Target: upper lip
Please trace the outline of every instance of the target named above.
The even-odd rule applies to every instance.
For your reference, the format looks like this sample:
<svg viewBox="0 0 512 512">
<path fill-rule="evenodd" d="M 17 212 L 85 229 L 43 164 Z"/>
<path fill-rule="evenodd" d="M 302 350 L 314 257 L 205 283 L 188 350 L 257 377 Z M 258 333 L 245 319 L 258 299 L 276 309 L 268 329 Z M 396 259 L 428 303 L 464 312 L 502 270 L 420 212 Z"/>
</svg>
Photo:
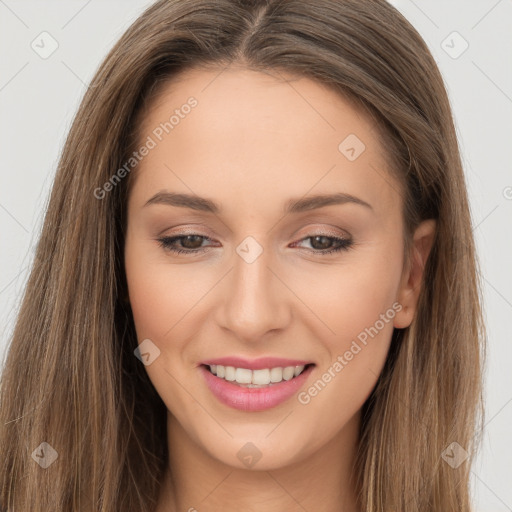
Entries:
<svg viewBox="0 0 512 512">
<path fill-rule="evenodd" d="M 200 364 L 207 365 L 214 365 L 229 366 L 254 370 L 279 367 L 300 366 L 310 364 L 312 364 L 311 361 L 272 357 L 269 356 L 251 360 L 235 356 L 228 356 L 230 357 L 225 357 L 210 359 L 201 362 Z"/>
</svg>

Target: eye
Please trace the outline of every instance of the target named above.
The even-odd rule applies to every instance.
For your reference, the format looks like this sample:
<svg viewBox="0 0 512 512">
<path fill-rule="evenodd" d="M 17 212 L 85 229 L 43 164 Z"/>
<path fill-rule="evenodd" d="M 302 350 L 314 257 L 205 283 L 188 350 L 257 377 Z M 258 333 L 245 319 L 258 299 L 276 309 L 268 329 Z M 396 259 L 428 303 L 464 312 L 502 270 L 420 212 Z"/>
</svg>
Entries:
<svg viewBox="0 0 512 512">
<path fill-rule="evenodd" d="M 194 254 L 206 252 L 210 246 L 202 246 L 204 241 L 214 242 L 211 238 L 201 235 L 192 233 L 170 237 L 163 237 L 157 240 L 165 250 L 178 254 Z M 299 243 L 309 240 L 312 248 L 307 250 L 321 255 L 334 253 L 346 250 L 353 246 L 353 240 L 349 238 L 334 237 L 321 234 L 308 236 L 293 244 L 294 247 Z"/>
<path fill-rule="evenodd" d="M 157 240 L 164 249 L 176 253 L 197 253 L 206 251 L 208 247 L 202 247 L 201 245 L 204 240 L 211 240 L 210 238 L 197 234 L 188 234 L 171 237 L 164 237 Z"/>
<path fill-rule="evenodd" d="M 309 251 L 323 255 L 348 250 L 353 244 L 353 240 L 346 238 L 336 237 L 319 234 L 309 236 L 301 240 L 299 243 L 305 241 L 310 240 L 310 244 L 313 248 Z"/>
</svg>

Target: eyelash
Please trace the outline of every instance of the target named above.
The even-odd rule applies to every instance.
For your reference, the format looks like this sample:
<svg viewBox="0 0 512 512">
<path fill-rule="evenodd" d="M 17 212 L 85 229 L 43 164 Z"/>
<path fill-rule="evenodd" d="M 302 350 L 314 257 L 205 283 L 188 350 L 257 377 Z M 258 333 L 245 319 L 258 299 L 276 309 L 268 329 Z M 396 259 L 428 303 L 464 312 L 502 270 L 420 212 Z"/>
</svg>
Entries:
<svg viewBox="0 0 512 512">
<path fill-rule="evenodd" d="M 164 237 L 157 239 L 163 249 L 178 254 L 193 254 L 202 253 L 208 250 L 208 247 L 206 247 L 195 249 L 180 249 L 172 245 L 176 242 L 189 236 L 201 237 L 206 240 L 212 240 L 208 237 L 193 233 L 187 234 L 171 237 Z M 309 249 L 309 252 L 313 252 L 320 255 L 325 255 L 349 250 L 353 244 L 353 240 L 337 237 L 329 236 L 321 234 L 311 235 L 300 240 L 302 241 L 318 237 L 326 238 L 340 244 L 338 247 L 332 249 L 322 250 Z"/>
</svg>

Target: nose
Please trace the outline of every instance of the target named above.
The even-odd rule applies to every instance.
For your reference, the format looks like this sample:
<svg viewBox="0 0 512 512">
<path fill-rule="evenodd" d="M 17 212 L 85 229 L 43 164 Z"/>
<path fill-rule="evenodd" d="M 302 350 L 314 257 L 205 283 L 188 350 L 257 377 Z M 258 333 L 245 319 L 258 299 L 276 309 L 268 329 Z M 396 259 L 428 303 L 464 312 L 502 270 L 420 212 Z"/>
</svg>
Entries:
<svg viewBox="0 0 512 512">
<path fill-rule="evenodd" d="M 217 312 L 217 324 L 225 330 L 229 330 L 234 338 L 246 342 L 256 342 L 262 340 L 269 333 L 275 333 L 286 328 L 292 317 L 290 300 L 293 295 L 283 283 L 283 279 L 278 277 L 279 273 L 273 266 L 270 251 L 265 249 L 254 261 L 245 259 L 235 252 L 233 259 L 233 268 L 226 277 L 222 291 L 224 298 Z"/>
</svg>

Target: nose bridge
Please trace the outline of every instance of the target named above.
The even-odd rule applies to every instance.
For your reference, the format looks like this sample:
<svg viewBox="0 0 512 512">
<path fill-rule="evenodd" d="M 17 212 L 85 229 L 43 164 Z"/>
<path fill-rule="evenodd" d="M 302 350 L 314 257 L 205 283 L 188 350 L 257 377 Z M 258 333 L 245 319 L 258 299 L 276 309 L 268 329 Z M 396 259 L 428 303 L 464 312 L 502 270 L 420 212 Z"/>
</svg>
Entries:
<svg viewBox="0 0 512 512">
<path fill-rule="evenodd" d="M 289 318 L 287 302 L 282 284 L 277 281 L 271 269 L 273 259 L 270 249 L 266 248 L 252 237 L 246 237 L 236 249 L 233 260 L 233 270 L 228 278 L 226 288 L 226 295 L 223 305 L 222 325 L 232 331 L 238 339 L 256 340 L 264 336 L 266 332 L 284 327 Z"/>
</svg>

